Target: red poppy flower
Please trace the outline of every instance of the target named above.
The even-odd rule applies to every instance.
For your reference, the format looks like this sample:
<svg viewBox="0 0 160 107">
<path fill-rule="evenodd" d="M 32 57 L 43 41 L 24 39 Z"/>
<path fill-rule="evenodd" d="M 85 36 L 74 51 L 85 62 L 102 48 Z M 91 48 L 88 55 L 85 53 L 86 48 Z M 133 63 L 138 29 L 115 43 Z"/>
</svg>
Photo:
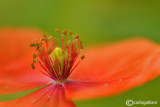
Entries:
<svg viewBox="0 0 160 107">
<path fill-rule="evenodd" d="M 40 41 L 41 35 L 40 31 L 28 29 L 20 29 L 6 28 L 0 30 L 0 40 L 1 38 L 0 47 L 0 60 L 0 94 L 9 94 L 24 91 L 35 88 L 35 87 L 44 86 L 44 87 L 28 95 L 11 101 L 5 102 L 0 102 L 1 107 L 68 107 L 75 107 L 74 102 L 73 104 L 72 99 L 81 99 L 94 98 L 108 96 L 115 94 L 136 86 L 140 85 L 153 79 L 159 75 L 160 71 L 160 50 L 159 45 L 150 41 L 146 39 L 141 38 L 137 38 L 121 42 L 87 48 L 83 52 L 82 56 L 79 59 L 78 56 L 80 56 L 80 51 L 82 48 L 81 41 L 78 35 L 74 36 L 71 32 L 70 34 L 72 38 L 71 41 L 67 40 L 67 33 L 64 29 L 63 33 L 58 30 L 56 31 L 62 34 L 62 47 L 58 46 L 58 42 L 52 37 L 45 36 Z M 30 46 L 35 48 L 29 48 L 29 44 L 35 39 L 39 40 L 33 42 Z M 86 57 L 85 60 L 80 63 L 80 61 L 84 58 L 83 53 Z M 31 61 L 32 62 L 31 66 L 30 65 Z"/>
</svg>

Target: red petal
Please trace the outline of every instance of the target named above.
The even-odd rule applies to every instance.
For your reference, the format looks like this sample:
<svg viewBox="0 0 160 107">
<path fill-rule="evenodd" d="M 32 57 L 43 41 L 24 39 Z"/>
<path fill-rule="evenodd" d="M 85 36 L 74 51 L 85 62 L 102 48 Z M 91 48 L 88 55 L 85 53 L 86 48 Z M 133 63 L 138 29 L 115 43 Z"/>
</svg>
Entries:
<svg viewBox="0 0 160 107">
<path fill-rule="evenodd" d="M 1 28 L 0 31 L 0 42 L 1 40 L 0 45 L 0 66 L 3 66 L 4 64 L 8 64 L 8 63 L 13 61 L 13 62 L 18 59 L 26 57 L 33 57 L 31 56 L 33 53 L 33 49 L 29 47 L 29 44 L 33 42 L 34 39 L 40 39 L 41 32 L 37 30 L 33 29 L 25 29 L 19 28 L 21 29 L 11 28 Z"/>
<path fill-rule="evenodd" d="M 14 63 L 9 64 L 0 69 L 1 70 L 0 75 L 0 94 L 7 94 L 14 93 L 27 90 L 30 89 L 47 84 L 51 82 L 52 82 L 52 80 L 43 74 L 37 69 L 33 70 L 30 66 L 30 62 L 24 61 L 26 62 L 19 60 L 21 61 L 18 61 Z"/>
<path fill-rule="evenodd" d="M 102 85 L 91 87 L 82 86 L 76 89 L 70 89 L 70 95 L 72 98 L 79 99 L 91 98 L 96 97 L 112 95 L 123 91 L 127 89 L 141 84 L 153 79 L 159 75 L 160 71 L 160 53 L 159 55 L 160 50 L 158 45 L 151 42 L 147 40 L 140 40 L 134 39 L 136 40 L 131 40 L 124 42 L 107 46 L 100 47 L 93 49 L 91 49 L 85 52 L 86 58 L 80 65 L 73 73 L 70 79 L 77 79 L 78 81 L 82 80 L 86 80 L 95 81 L 102 83 Z M 103 83 L 106 82 L 106 84 Z"/>
<path fill-rule="evenodd" d="M 32 48 L 29 47 L 29 45 L 35 38 L 39 39 L 41 33 L 37 30 L 27 29 L 23 29 L 3 28 L 5 29 L 0 29 L 0 36 L 1 40 L 0 45 L 0 52 L 1 50 L 0 57 L 0 81 L 0 94 L 5 94 L 18 92 L 26 90 L 49 83 L 52 80 L 48 78 L 40 73 L 40 71 L 32 70 L 30 66 L 30 65 L 32 62 L 32 56 L 33 52 Z"/>
<path fill-rule="evenodd" d="M 51 84 L 37 91 L 26 96 L 12 101 L 6 102 L 0 102 L 0 106 L 3 107 L 11 107 L 9 106 L 18 107 L 76 107 L 72 101 L 68 99 L 66 99 L 65 95 L 65 91 L 63 86 L 61 85 L 59 85 Z"/>
</svg>

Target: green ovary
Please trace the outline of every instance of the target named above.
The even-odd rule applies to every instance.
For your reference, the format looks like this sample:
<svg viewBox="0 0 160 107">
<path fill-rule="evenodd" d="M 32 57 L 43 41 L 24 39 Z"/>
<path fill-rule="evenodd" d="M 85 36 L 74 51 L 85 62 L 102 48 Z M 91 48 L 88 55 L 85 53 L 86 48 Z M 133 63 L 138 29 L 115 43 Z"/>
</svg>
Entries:
<svg viewBox="0 0 160 107">
<path fill-rule="evenodd" d="M 66 58 L 67 60 L 68 55 L 65 51 L 58 47 L 56 47 L 52 53 L 50 55 L 51 59 L 54 60 L 55 60 L 55 56 L 56 56 L 60 63 L 61 64 L 63 64 L 64 57 L 66 61 Z"/>
<path fill-rule="evenodd" d="M 68 55 L 65 51 L 58 47 L 56 47 L 52 53 L 50 55 L 51 58 L 54 62 L 56 58 L 57 58 L 60 64 L 61 69 L 60 73 L 62 73 L 63 69 L 64 58 L 66 62 L 66 59 L 67 61 Z"/>
</svg>

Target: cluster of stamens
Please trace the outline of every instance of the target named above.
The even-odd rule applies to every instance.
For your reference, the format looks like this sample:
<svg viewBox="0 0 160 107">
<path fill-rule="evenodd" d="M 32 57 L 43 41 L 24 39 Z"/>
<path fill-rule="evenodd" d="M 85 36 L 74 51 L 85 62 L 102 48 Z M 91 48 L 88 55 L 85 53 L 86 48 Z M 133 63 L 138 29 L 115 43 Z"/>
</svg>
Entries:
<svg viewBox="0 0 160 107">
<path fill-rule="evenodd" d="M 42 69 L 37 69 L 47 76 L 58 82 L 64 82 L 69 76 L 76 67 L 85 57 L 84 54 L 77 63 L 76 61 L 77 59 L 80 54 L 80 50 L 83 48 L 82 43 L 83 42 L 79 39 L 79 35 L 78 34 L 74 35 L 73 34 L 71 31 L 69 33 L 72 38 L 70 41 L 67 37 L 68 35 L 66 30 L 63 30 L 62 32 L 57 29 L 56 28 L 56 32 L 60 33 L 62 38 L 61 47 L 59 47 L 59 41 L 52 36 L 44 35 L 43 34 L 43 38 L 38 42 L 37 40 L 32 41 L 34 42 L 30 44 L 30 47 L 34 47 L 36 51 L 37 52 L 33 54 L 33 61 L 31 65 L 32 69 L 33 69 L 37 68 L 35 67 L 37 63 L 41 66 Z"/>
</svg>

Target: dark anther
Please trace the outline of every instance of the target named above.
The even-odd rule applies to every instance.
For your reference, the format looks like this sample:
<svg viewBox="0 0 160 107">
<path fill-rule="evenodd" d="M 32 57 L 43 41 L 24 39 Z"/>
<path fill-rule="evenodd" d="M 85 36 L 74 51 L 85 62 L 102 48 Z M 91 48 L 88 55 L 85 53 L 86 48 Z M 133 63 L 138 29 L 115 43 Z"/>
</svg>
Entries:
<svg viewBox="0 0 160 107">
<path fill-rule="evenodd" d="M 67 30 L 64 29 L 62 33 L 63 35 L 67 35 Z"/>
<path fill-rule="evenodd" d="M 31 43 L 30 46 L 31 47 L 35 47 L 36 46 L 35 43 Z"/>
<path fill-rule="evenodd" d="M 34 52 L 33 57 L 34 58 L 38 57 L 37 56 Z"/>
<path fill-rule="evenodd" d="M 45 39 L 46 38 L 42 38 L 41 41 L 44 41 Z"/>
<path fill-rule="evenodd" d="M 31 69 L 35 69 L 34 63 L 33 62 L 30 66 L 33 68 Z"/>
<path fill-rule="evenodd" d="M 37 63 L 38 61 L 39 60 L 35 59 L 34 58 L 33 63 Z"/>
<path fill-rule="evenodd" d="M 82 60 L 86 57 L 84 56 L 85 55 L 81 56 L 81 60 Z"/>
<path fill-rule="evenodd" d="M 77 33 L 75 36 L 75 39 L 79 39 L 79 35 Z"/>
<path fill-rule="evenodd" d="M 40 46 L 37 42 L 35 45 L 37 50 L 38 48 L 39 50 Z"/>
</svg>

